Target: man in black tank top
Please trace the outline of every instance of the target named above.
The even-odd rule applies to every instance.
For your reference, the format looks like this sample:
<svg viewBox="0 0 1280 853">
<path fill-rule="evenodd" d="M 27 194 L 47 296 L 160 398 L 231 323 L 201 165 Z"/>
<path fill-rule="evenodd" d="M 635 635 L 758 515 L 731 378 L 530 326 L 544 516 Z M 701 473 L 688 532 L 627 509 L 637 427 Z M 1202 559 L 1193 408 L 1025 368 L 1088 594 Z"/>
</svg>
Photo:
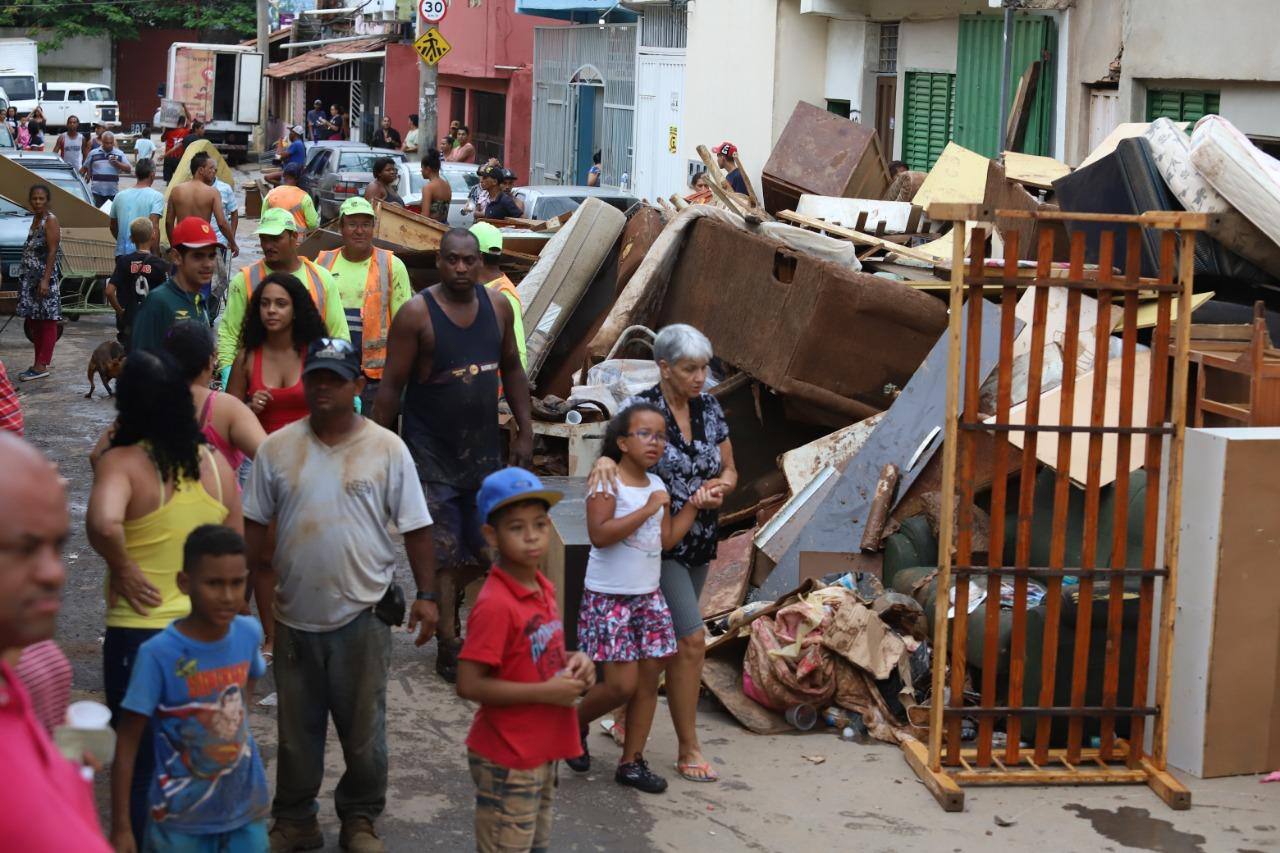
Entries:
<svg viewBox="0 0 1280 853">
<path fill-rule="evenodd" d="M 510 302 L 478 283 L 482 259 L 476 237 L 464 229 L 453 229 L 441 241 L 437 263 L 442 281 L 407 302 L 395 315 L 390 329 L 386 363 L 371 417 L 383 426 L 394 430 L 403 395 L 402 437 L 412 453 L 425 489 L 432 518 L 437 564 L 435 599 L 439 604 L 437 672 L 452 683 L 456 673 L 456 655 L 461 646 L 458 613 L 458 597 L 467 584 L 482 575 L 490 563 L 476 506 L 476 493 L 487 475 L 502 467 L 498 422 L 499 376 L 519 433 L 511 442 L 511 464 L 529 467 L 532 455 L 529 383 L 519 357 Z"/>
</svg>

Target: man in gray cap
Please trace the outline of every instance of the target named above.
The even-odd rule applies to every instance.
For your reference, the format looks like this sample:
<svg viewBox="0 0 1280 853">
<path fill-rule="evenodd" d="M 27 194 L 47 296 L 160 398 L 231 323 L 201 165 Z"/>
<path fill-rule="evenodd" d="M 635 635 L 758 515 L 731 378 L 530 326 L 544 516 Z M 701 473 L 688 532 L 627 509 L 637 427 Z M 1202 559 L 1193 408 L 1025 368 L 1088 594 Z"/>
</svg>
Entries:
<svg viewBox="0 0 1280 853">
<path fill-rule="evenodd" d="M 313 108 L 307 112 L 306 119 L 307 127 L 310 132 L 310 137 L 312 141 L 318 141 L 326 137 L 324 134 L 327 115 L 324 109 L 322 100 L 317 98 L 313 103 Z"/>
</svg>

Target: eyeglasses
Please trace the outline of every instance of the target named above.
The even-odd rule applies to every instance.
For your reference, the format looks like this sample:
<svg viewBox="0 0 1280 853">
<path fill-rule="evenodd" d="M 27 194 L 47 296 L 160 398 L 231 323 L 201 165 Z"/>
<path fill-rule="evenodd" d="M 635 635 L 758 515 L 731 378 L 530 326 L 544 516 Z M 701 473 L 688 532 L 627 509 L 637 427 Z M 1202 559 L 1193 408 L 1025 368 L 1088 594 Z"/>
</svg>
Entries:
<svg viewBox="0 0 1280 853">
<path fill-rule="evenodd" d="M 628 437 L 634 437 L 645 443 L 654 443 L 664 445 L 668 442 L 665 432 L 657 432 L 645 429 L 641 429 L 630 433 L 624 434 Z"/>
</svg>

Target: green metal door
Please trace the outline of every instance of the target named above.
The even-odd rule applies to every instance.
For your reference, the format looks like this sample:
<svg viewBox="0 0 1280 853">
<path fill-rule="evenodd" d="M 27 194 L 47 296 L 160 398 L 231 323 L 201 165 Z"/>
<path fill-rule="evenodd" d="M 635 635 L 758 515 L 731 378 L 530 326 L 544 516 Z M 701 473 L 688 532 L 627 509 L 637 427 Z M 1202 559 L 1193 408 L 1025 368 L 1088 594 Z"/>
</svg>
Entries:
<svg viewBox="0 0 1280 853">
<path fill-rule="evenodd" d="M 902 158 L 914 171 L 929 171 L 952 135 L 955 97 L 955 74 L 909 71 L 905 75 L 903 138 Z"/>
<path fill-rule="evenodd" d="M 961 16 L 958 38 L 954 138 L 957 143 L 988 157 L 998 156 L 1000 111 L 999 102 L 1003 53 L 1003 22 L 1001 17 L 988 15 Z M 1048 16 L 1020 14 L 1015 16 L 1009 91 L 1010 103 L 1015 98 L 1020 79 L 1032 62 L 1047 58 L 1041 69 L 1021 152 L 1046 156 L 1052 154 L 1052 131 L 1057 38 L 1055 21 Z"/>
</svg>

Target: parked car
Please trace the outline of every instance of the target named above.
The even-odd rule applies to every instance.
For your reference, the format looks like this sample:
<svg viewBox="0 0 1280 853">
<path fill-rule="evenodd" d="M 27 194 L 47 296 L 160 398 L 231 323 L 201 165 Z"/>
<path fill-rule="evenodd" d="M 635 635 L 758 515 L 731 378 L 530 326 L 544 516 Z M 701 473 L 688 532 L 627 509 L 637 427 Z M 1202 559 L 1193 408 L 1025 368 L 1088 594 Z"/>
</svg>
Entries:
<svg viewBox="0 0 1280 853">
<path fill-rule="evenodd" d="M 32 221 L 32 214 L 19 204 L 0 197 L 0 290 L 14 290 L 18 288 L 18 273 L 23 249 Z M 92 197 L 86 184 L 77 172 L 55 155 L 37 152 L 6 152 L 4 156 L 32 171 L 40 180 L 58 187 L 92 205 Z M 18 188 L 13 192 L 25 202 L 27 188 Z"/>
<path fill-rule="evenodd" d="M 70 82 L 49 82 L 42 84 L 40 103 L 50 129 L 64 130 L 69 116 L 75 115 L 82 125 L 90 126 L 95 123 L 101 123 L 110 128 L 119 127 L 119 107 L 110 87 L 96 83 Z"/>
<path fill-rule="evenodd" d="M 303 186 L 312 195 L 322 222 L 336 218 L 341 205 L 347 198 L 361 194 L 372 179 L 372 162 L 380 157 L 389 157 L 398 161 L 402 170 L 407 162 L 403 152 L 375 149 L 363 144 L 339 142 L 314 143 L 304 170 Z"/>
<path fill-rule="evenodd" d="M 17 150 L 17 143 L 9 129 L 7 124 L 0 123 L 0 151 L 12 152 Z M 4 109 L 0 107 L 0 112 Z"/>
<path fill-rule="evenodd" d="M 452 227 L 468 227 L 474 219 L 461 213 L 468 199 L 469 191 L 478 183 L 477 164 L 443 162 L 441 168 L 441 175 L 450 185 L 452 196 L 448 217 L 448 224 Z M 409 161 L 401 170 L 401 181 L 398 190 L 410 210 L 421 213 L 421 204 L 422 192 L 425 182 L 419 164 Z"/>
<path fill-rule="evenodd" d="M 638 198 L 625 191 L 600 187 L 549 185 L 535 185 L 514 188 L 513 195 L 524 203 L 524 218 L 538 220 L 550 219 L 575 210 L 589 197 L 594 197 L 624 212 L 639 202 Z"/>
</svg>

